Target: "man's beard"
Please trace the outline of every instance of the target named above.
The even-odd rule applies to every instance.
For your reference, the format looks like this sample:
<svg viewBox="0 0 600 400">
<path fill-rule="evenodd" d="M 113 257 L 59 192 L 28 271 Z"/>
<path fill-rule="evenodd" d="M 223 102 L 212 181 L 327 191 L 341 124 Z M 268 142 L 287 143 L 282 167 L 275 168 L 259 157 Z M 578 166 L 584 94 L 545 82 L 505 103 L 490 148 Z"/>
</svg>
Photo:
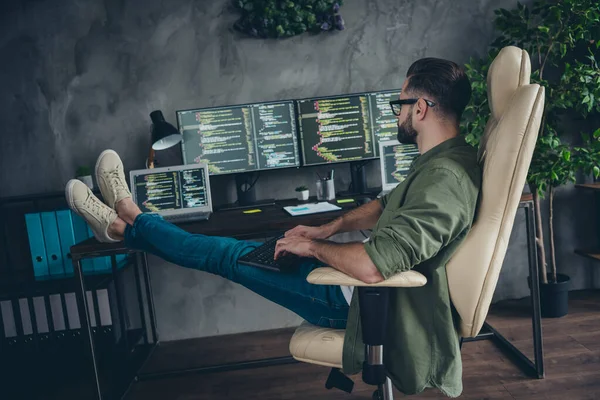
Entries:
<svg viewBox="0 0 600 400">
<path fill-rule="evenodd" d="M 412 112 L 409 112 L 407 119 L 400 125 L 398 127 L 397 139 L 400 143 L 405 144 L 416 144 L 417 132 L 414 128 L 412 122 Z"/>
</svg>

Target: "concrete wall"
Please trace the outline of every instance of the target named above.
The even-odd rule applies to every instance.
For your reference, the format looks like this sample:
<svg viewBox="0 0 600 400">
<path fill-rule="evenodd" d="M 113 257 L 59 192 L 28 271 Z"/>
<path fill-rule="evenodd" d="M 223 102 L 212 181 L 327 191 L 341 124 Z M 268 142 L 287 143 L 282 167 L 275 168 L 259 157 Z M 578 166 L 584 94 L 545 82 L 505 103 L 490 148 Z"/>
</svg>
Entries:
<svg viewBox="0 0 600 400">
<path fill-rule="evenodd" d="M 0 87 L 0 119 L 2 130 L 0 193 L 5 196 L 61 190 L 78 165 L 92 165 L 102 149 L 113 148 L 121 154 L 127 170 L 143 168 L 149 142 L 149 112 L 160 108 L 170 122 L 175 122 L 175 110 L 180 109 L 344 93 L 400 87 L 409 64 L 422 56 L 435 56 L 465 62 L 473 55 L 482 54 L 493 37 L 492 24 L 494 8 L 515 6 L 515 0 L 486 1 L 472 0 L 449 1 L 347 0 L 342 8 L 347 30 L 331 34 L 305 35 L 285 40 L 259 40 L 240 37 L 230 29 L 236 17 L 231 13 L 226 0 L 75 0 L 32 0 L 0 5 Z M 221 278 L 171 265 L 151 257 L 155 301 L 162 340 L 168 340 L 297 325 L 299 317 Z M 573 248 L 596 242 L 594 223 L 587 213 L 594 208 L 590 196 L 578 196 L 573 188 L 566 188 L 558 193 L 557 249 L 560 268 L 572 275 L 577 288 L 591 285 L 590 262 L 572 255 Z M 527 294 L 525 225 L 522 212 L 518 214 L 496 298 L 521 297 Z M 294 186 L 307 183 L 312 189 L 316 168 L 265 172 L 256 186 L 263 197 L 291 198 Z M 213 184 L 216 204 L 235 200 L 232 177 L 216 177 Z M 160 154 L 161 165 L 178 164 L 180 157 L 177 148 Z M 342 188 L 349 183 L 348 165 L 336 167 L 337 187 Z M 371 186 L 378 186 L 379 167 L 374 162 L 367 167 Z"/>
</svg>

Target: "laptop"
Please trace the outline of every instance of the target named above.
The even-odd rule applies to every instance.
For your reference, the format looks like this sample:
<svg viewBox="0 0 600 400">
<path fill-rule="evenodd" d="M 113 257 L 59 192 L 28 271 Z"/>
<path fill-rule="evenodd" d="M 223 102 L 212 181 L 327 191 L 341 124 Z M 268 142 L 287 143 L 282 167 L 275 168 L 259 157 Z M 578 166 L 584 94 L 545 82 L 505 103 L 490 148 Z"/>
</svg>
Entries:
<svg viewBox="0 0 600 400">
<path fill-rule="evenodd" d="M 208 220 L 212 212 L 212 207 L 208 169 L 207 164 L 190 164 L 186 165 L 129 171 L 132 199 L 144 213 L 155 213 L 161 215 L 165 220 L 175 223 Z"/>
<path fill-rule="evenodd" d="M 377 197 L 379 198 L 389 193 L 400 183 L 406 178 L 413 162 L 419 154 L 417 145 L 412 145 L 402 144 L 395 140 L 388 140 L 379 143 L 380 164 L 381 174 L 382 190 Z"/>
</svg>

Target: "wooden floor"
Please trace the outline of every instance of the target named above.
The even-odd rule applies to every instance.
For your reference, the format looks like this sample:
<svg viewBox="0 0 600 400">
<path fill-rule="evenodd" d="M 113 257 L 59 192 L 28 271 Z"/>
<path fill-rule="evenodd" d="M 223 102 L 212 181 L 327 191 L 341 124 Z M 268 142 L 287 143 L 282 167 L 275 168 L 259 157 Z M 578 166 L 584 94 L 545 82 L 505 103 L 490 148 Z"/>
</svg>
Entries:
<svg viewBox="0 0 600 400">
<path fill-rule="evenodd" d="M 463 399 L 600 399 L 600 291 L 571 291 L 569 315 L 558 319 L 543 319 L 543 328 L 546 378 L 539 380 L 527 377 L 489 340 L 463 344 Z M 194 374 L 171 378 L 138 382 L 132 388 L 126 400 L 258 399 L 370 399 L 373 388 L 362 383 L 359 375 L 354 376 L 355 389 L 350 395 L 335 389 L 329 391 L 323 386 L 329 372 L 328 368 L 299 363 L 289 365 L 207 374 Z M 158 348 L 146 369 L 147 372 L 269 357 L 288 356 L 288 345 L 292 330 L 275 331 L 164 343 Z M 505 302 L 492 308 L 488 322 L 532 359 L 531 322 L 525 300 Z M 414 398 L 445 398 L 438 390 L 428 390 Z M 396 398 L 408 397 L 396 392 Z"/>
</svg>

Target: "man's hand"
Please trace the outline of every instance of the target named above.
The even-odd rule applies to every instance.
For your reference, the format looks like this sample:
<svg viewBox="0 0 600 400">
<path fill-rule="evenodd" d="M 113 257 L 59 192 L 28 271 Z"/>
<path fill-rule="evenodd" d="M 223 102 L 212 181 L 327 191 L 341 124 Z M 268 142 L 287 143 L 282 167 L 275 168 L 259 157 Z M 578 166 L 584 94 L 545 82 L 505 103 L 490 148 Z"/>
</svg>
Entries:
<svg viewBox="0 0 600 400">
<path fill-rule="evenodd" d="M 330 229 L 325 226 L 312 227 L 308 226 L 299 225 L 292 229 L 285 232 L 285 238 L 300 237 L 311 239 L 325 239 L 331 236 Z"/>
<path fill-rule="evenodd" d="M 286 237 L 278 240 L 275 248 L 274 258 L 275 260 L 288 254 L 294 254 L 301 257 L 313 257 L 311 249 L 313 240 L 302 236 L 294 236 L 292 237 Z"/>
</svg>

